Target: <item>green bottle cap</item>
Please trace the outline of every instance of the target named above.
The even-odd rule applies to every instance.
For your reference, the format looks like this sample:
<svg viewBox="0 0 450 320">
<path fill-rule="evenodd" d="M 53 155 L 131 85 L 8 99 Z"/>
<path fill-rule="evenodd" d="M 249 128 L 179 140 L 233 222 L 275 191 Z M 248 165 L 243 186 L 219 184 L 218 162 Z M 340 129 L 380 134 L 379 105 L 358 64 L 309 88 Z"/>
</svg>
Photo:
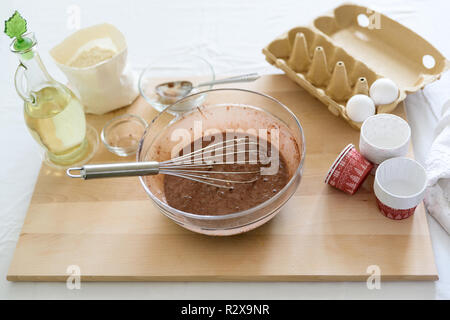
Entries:
<svg viewBox="0 0 450 320">
<path fill-rule="evenodd" d="M 23 51 L 29 49 L 33 46 L 33 40 L 29 38 L 21 36 L 27 31 L 27 24 L 26 20 L 22 17 L 18 11 L 15 11 L 13 15 L 9 19 L 5 21 L 5 27 L 4 31 L 6 35 L 7 35 L 11 38 L 15 38 L 14 44 L 13 46 L 15 50 L 19 51 Z"/>
</svg>

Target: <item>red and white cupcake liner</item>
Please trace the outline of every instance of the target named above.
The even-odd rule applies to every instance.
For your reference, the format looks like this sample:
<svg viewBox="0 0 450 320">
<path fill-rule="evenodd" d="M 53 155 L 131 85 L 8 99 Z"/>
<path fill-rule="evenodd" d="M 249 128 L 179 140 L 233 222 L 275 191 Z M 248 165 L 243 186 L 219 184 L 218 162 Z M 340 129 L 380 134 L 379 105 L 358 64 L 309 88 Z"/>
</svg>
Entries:
<svg viewBox="0 0 450 320">
<path fill-rule="evenodd" d="M 378 207 L 381 213 L 385 216 L 391 219 L 396 220 L 400 220 L 405 219 L 413 215 L 417 206 L 412 208 L 406 209 L 394 209 L 384 204 L 377 198 L 377 201 Z"/>
<path fill-rule="evenodd" d="M 400 220 L 410 217 L 414 212 L 419 203 L 423 200 L 425 194 L 427 179 L 425 169 L 415 160 L 404 157 L 395 157 L 387 160 L 380 164 L 376 171 L 374 183 L 374 192 L 377 200 L 378 206 L 382 214 L 389 218 L 396 220 Z"/>
<path fill-rule="evenodd" d="M 353 195 L 358 189 L 374 166 L 357 151 L 353 144 L 348 144 L 343 150 L 336 159 L 330 168 L 324 182 L 330 185 L 349 194 Z"/>
</svg>

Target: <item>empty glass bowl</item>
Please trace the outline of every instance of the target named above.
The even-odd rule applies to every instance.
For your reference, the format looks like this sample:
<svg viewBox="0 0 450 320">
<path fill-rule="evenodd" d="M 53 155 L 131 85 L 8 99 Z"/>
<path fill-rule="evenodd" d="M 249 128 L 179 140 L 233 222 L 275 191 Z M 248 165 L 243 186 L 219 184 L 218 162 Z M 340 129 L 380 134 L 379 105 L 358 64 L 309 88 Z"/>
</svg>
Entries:
<svg viewBox="0 0 450 320">
<path fill-rule="evenodd" d="M 172 101 L 165 101 L 156 93 L 155 88 L 160 84 L 176 80 L 186 80 L 192 82 L 194 85 L 201 82 L 212 81 L 216 80 L 213 68 L 209 62 L 202 58 L 194 55 L 186 55 L 169 55 L 155 59 L 143 71 L 140 76 L 138 85 L 140 94 L 152 107 L 159 111 L 163 110 L 169 105 L 173 103 Z M 183 112 L 190 109 L 192 106 L 191 100 L 188 104 L 179 104 L 174 108 L 170 109 L 169 113 Z M 212 86 L 205 86 L 200 89 L 194 88 L 191 92 L 191 94 L 212 88 Z M 199 103 L 203 97 L 200 94 L 197 98 Z"/>
<path fill-rule="evenodd" d="M 140 139 L 141 139 L 147 127 L 147 122 L 140 116 L 132 114 L 125 114 L 116 117 L 107 122 L 103 128 L 101 134 L 101 139 L 103 143 L 109 151 L 119 156 L 126 157 L 135 154 L 138 148 Z"/>
</svg>

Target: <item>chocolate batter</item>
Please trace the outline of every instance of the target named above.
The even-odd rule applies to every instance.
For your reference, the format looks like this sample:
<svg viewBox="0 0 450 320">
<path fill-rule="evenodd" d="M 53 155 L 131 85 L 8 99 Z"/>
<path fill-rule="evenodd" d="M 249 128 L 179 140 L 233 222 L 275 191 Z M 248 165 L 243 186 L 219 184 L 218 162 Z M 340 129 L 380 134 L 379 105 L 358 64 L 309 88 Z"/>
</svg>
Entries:
<svg viewBox="0 0 450 320">
<path fill-rule="evenodd" d="M 276 173 L 271 175 L 249 174 L 215 174 L 210 176 L 223 179 L 245 181 L 257 179 L 250 183 L 231 183 L 232 189 L 221 188 L 190 180 L 174 176 L 168 175 L 164 176 L 164 192 L 168 204 L 172 207 L 186 212 L 203 215 L 222 215 L 237 212 L 251 208 L 271 198 L 283 188 L 289 180 L 289 174 L 287 169 L 286 162 L 279 152 L 279 167 Z M 263 164 L 259 162 L 251 164 L 250 163 L 240 164 L 235 163 L 229 164 L 213 164 L 211 168 L 205 170 L 216 171 L 259 171 L 260 168 L 270 166 L 270 164 Z M 278 152 L 269 142 L 263 141 L 258 141 L 258 147 L 262 146 L 267 148 L 270 157 L 270 150 Z M 215 141 L 209 137 L 206 139 L 201 139 L 203 148 Z M 186 153 L 193 151 L 195 142 L 191 143 L 191 150 L 188 149 Z M 245 154 L 248 161 L 248 149 Z M 223 135 L 224 142 L 226 140 L 224 132 Z M 180 151 L 180 155 L 184 154 Z"/>
</svg>

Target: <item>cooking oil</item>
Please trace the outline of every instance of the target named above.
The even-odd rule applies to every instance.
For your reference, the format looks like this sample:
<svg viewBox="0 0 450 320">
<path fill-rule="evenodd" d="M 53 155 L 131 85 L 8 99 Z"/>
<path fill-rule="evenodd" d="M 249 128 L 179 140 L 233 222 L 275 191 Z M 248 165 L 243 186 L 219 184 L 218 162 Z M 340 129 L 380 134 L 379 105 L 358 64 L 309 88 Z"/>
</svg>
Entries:
<svg viewBox="0 0 450 320">
<path fill-rule="evenodd" d="M 86 138 L 86 122 L 83 107 L 80 102 L 70 90 L 61 86 L 55 87 L 53 86 L 45 87 L 34 93 L 34 103 L 30 102 L 25 102 L 24 107 L 24 115 L 27 126 L 32 136 L 40 145 L 46 149 L 49 159 L 56 164 L 63 165 L 67 165 L 75 163 L 82 159 L 87 151 L 88 145 Z"/>
</svg>

